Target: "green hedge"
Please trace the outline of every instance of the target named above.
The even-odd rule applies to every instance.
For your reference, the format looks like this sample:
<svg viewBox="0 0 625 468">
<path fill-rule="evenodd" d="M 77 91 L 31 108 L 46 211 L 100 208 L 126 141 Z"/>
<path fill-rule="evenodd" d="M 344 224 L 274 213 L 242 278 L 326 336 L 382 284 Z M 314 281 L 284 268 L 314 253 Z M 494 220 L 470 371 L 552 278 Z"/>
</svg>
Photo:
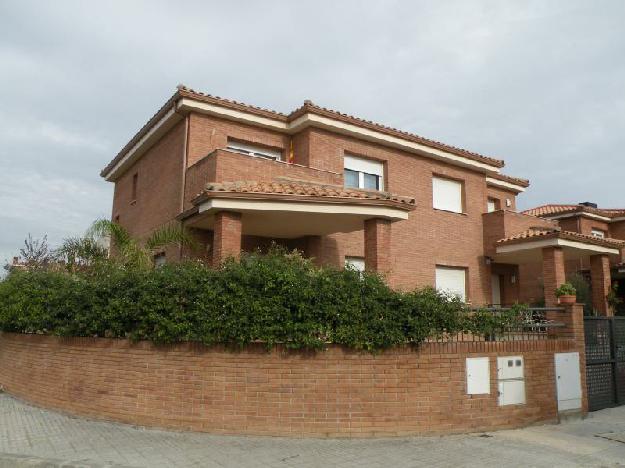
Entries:
<svg viewBox="0 0 625 468">
<path fill-rule="evenodd" d="M 429 288 L 410 292 L 392 291 L 379 276 L 349 270 L 319 269 L 297 254 L 273 251 L 266 255 L 254 254 L 244 256 L 240 262 L 228 262 L 217 271 L 196 263 L 169 265 L 153 270 L 128 269 L 110 264 L 100 265 L 96 270 L 74 274 L 50 271 L 12 272 L 0 285 L 0 329 L 9 332 L 54 334 L 64 336 L 126 337 L 135 340 L 149 340 L 159 343 L 190 341 L 212 344 L 242 345 L 257 341 L 265 342 L 268 347 L 281 342 L 292 348 L 319 349 L 329 342 L 371 351 L 407 343 L 418 344 L 428 337 L 465 330 L 488 335 L 510 324 L 511 316 L 494 316 L 486 312 L 469 313 L 464 303 Z"/>
</svg>

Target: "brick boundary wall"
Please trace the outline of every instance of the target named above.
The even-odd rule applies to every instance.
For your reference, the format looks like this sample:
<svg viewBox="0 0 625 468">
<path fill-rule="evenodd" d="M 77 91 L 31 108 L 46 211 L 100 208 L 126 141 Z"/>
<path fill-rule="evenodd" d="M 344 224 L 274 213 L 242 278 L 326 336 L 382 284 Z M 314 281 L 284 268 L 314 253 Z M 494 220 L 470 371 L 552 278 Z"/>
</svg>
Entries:
<svg viewBox="0 0 625 468">
<path fill-rule="evenodd" d="M 407 347 L 398 348 L 374 355 L 352 351 L 334 345 L 321 352 L 296 352 L 279 349 L 268 352 L 261 346 L 250 346 L 238 352 L 195 344 L 156 346 L 147 342 L 132 343 L 126 340 L 97 338 L 62 338 L 50 336 L 3 333 L 0 337 L 0 383 L 8 393 L 37 405 L 77 415 L 147 426 L 230 434 L 330 437 L 396 436 L 469 432 L 516 427 L 558 419 L 554 371 L 554 353 L 579 350 L 576 340 L 568 338 L 531 341 L 444 343 L 425 343 L 416 350 Z M 527 404 L 498 407 L 496 356 L 524 355 Z M 465 357 L 490 357 L 491 395 L 466 395 Z"/>
</svg>

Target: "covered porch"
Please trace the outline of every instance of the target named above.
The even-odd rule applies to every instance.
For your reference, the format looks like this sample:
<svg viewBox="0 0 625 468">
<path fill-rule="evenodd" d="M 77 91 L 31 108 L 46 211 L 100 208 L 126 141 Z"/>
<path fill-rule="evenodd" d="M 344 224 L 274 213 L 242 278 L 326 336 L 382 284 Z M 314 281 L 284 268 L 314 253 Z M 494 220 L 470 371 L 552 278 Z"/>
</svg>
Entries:
<svg viewBox="0 0 625 468">
<path fill-rule="evenodd" d="M 323 263 L 324 253 L 323 237 L 329 234 L 364 231 L 365 270 L 386 273 L 390 270 L 391 223 L 407 219 L 415 204 L 414 199 L 396 196 L 386 192 L 368 191 L 296 181 L 279 181 L 274 182 L 241 182 L 209 183 L 199 195 L 192 200 L 193 208 L 182 214 L 180 218 L 186 227 L 211 233 L 209 257 L 213 265 L 218 265 L 229 257 L 238 258 L 245 244 L 250 244 L 252 239 L 259 242 L 275 239 L 288 246 L 295 246 L 319 263 Z"/>
<path fill-rule="evenodd" d="M 556 289 L 566 281 L 567 264 L 583 261 L 590 265 L 590 271 L 593 309 L 600 315 L 613 315 L 607 299 L 612 284 L 611 271 L 611 263 L 619 259 L 625 242 L 617 240 L 600 238 L 556 229 L 545 229 L 540 228 L 528 230 L 519 234 L 497 241 L 493 263 L 504 265 L 535 266 L 524 270 L 530 272 L 524 279 L 528 282 L 542 278 L 545 306 L 550 308 L 559 304 L 555 293 Z M 519 289 L 528 286 L 521 283 Z"/>
</svg>

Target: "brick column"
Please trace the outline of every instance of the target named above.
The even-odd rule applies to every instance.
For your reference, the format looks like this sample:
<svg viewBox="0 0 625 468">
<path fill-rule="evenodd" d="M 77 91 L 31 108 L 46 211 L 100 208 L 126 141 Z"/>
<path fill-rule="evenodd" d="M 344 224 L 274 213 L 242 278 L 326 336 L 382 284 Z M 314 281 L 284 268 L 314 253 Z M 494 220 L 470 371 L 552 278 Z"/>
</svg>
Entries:
<svg viewBox="0 0 625 468">
<path fill-rule="evenodd" d="M 241 250 L 242 227 L 241 214 L 236 212 L 221 211 L 215 214 L 213 241 L 212 263 L 215 267 L 219 266 L 224 260 L 230 257 L 237 259 L 239 258 Z"/>
<path fill-rule="evenodd" d="M 592 255 L 590 258 L 591 278 L 592 298 L 593 307 L 599 315 L 608 316 L 614 315 L 608 304 L 606 297 L 610 291 L 611 285 L 611 277 L 609 256 L 605 255 Z"/>
<path fill-rule="evenodd" d="M 546 247 L 542 249 L 543 265 L 543 276 L 545 300 L 546 307 L 552 307 L 558 305 L 558 300 L 555 294 L 555 290 L 562 284 L 565 282 L 565 275 L 564 256 L 562 248 L 558 247 Z"/>
<path fill-rule="evenodd" d="M 313 263 L 318 266 L 322 266 L 322 256 L 323 240 L 321 236 L 316 235 L 307 236 L 306 245 L 306 253 L 309 258 L 312 259 Z"/>
<path fill-rule="evenodd" d="M 388 273 L 390 269 L 391 230 L 391 221 L 379 218 L 365 220 L 364 227 L 365 270 L 384 274 Z"/>
<path fill-rule="evenodd" d="M 564 328 L 557 328 L 553 330 L 553 337 L 559 340 L 572 340 L 575 344 L 575 351 L 579 353 L 581 387 L 582 395 L 582 414 L 586 414 L 588 410 L 588 405 L 586 381 L 586 365 L 585 344 L 584 321 L 584 308 L 583 304 L 568 304 L 563 307 L 565 308 L 560 310 L 554 309 L 546 312 L 547 319 L 564 324 Z"/>
</svg>

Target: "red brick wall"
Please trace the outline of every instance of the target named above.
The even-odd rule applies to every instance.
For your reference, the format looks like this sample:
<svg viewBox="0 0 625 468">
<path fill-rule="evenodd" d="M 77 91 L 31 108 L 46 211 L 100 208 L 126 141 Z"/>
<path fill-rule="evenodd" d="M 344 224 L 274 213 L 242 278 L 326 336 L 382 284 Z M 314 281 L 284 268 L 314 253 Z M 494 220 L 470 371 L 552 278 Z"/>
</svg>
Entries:
<svg viewBox="0 0 625 468">
<path fill-rule="evenodd" d="M 230 257 L 238 259 L 241 251 L 242 239 L 242 215 L 236 212 L 220 211 L 215 214 L 214 230 L 213 237 L 214 238 L 213 247 L 212 262 L 214 266 L 218 266 L 225 260 Z"/>
<path fill-rule="evenodd" d="M 391 242 L 391 225 L 390 221 L 382 219 L 370 219 L 365 221 L 364 225 L 365 237 L 364 241 L 365 251 L 365 268 L 369 271 L 378 272 L 386 275 L 390 268 L 390 259 L 392 255 Z"/>
<path fill-rule="evenodd" d="M 173 220 L 180 212 L 185 130 L 185 124 L 183 120 L 170 130 L 115 182 L 112 215 L 114 220 L 118 215 L 120 224 L 129 230 L 132 235 L 140 237 L 146 236 L 154 229 Z M 136 203 L 132 203 L 132 179 L 134 174 L 138 174 L 137 193 Z"/>
<path fill-rule="evenodd" d="M 591 255 L 590 260 L 592 289 L 592 301 L 594 309 L 597 311 L 599 315 L 613 315 L 613 311 L 610 310 L 606 297 L 610 291 L 611 287 L 611 283 L 610 260 L 608 255 Z"/>
<path fill-rule="evenodd" d="M 500 209 L 516 211 L 516 193 L 507 190 L 489 186 L 487 189 L 487 198 L 491 198 L 499 201 L 499 205 Z M 508 198 L 511 202 L 511 206 L 506 206 L 506 201 Z M 486 200 L 485 202 L 485 208 L 486 206 Z"/>
<path fill-rule="evenodd" d="M 188 150 L 188 166 L 192 165 L 216 149 L 226 148 L 228 138 L 262 145 L 282 150 L 285 158 L 289 147 L 290 136 L 275 131 L 230 121 L 207 115 L 195 113 L 191 113 Z"/>
<path fill-rule="evenodd" d="M 475 303 L 490 302 L 490 276 L 484 260 L 483 244 L 482 215 L 486 210 L 487 190 L 485 176 L 479 173 L 449 165 L 443 162 L 319 129 L 309 129 L 308 160 L 312 166 L 342 173 L 344 153 L 383 161 L 385 165 L 385 189 L 394 193 L 416 198 L 416 210 L 411 212 L 408 220 L 394 223 L 392 227 L 390 272 L 387 277 L 392 286 L 403 289 L 435 285 L 435 268 L 436 264 L 468 268 L 468 299 Z M 466 197 L 466 208 L 464 214 L 442 212 L 432 209 L 432 177 L 435 174 L 463 180 Z M 324 263 L 342 265 L 346 256 L 364 256 L 364 235 L 362 231 L 332 235 L 324 237 Z"/>
<path fill-rule="evenodd" d="M 197 196 L 208 182 L 262 181 L 271 181 L 277 178 L 287 178 L 334 185 L 343 185 L 342 174 L 317 170 L 296 164 L 289 164 L 262 158 L 254 158 L 233 152 L 222 150 L 217 150 L 197 162 L 187 170 L 185 204 L 186 208 L 190 208 L 192 199 Z"/>
<path fill-rule="evenodd" d="M 259 344 L 236 352 L 193 344 L 183 344 L 157 347 L 145 342 L 134 344 L 124 340 L 9 334 L 0 334 L 0 383 L 7 392 L 35 404 L 80 415 L 143 425 L 221 433 L 303 436 L 387 436 L 475 431 L 509 428 L 557 419 L 557 404 L 555 399 L 554 352 L 575 351 L 578 345 L 573 339 L 533 341 L 423 344 L 418 352 L 407 348 L 399 348 L 376 355 L 353 352 L 334 345 L 316 354 L 275 350 L 267 354 Z M 496 356 L 524 355 L 527 404 L 501 407 L 497 404 Z M 491 395 L 466 396 L 465 357 L 490 356 Z"/>
<path fill-rule="evenodd" d="M 542 249 L 543 267 L 543 275 L 545 299 L 545 305 L 548 307 L 552 307 L 558 305 L 558 300 L 555 294 L 556 289 L 565 282 L 564 255 L 562 248 L 558 247 L 547 247 Z"/>
</svg>

